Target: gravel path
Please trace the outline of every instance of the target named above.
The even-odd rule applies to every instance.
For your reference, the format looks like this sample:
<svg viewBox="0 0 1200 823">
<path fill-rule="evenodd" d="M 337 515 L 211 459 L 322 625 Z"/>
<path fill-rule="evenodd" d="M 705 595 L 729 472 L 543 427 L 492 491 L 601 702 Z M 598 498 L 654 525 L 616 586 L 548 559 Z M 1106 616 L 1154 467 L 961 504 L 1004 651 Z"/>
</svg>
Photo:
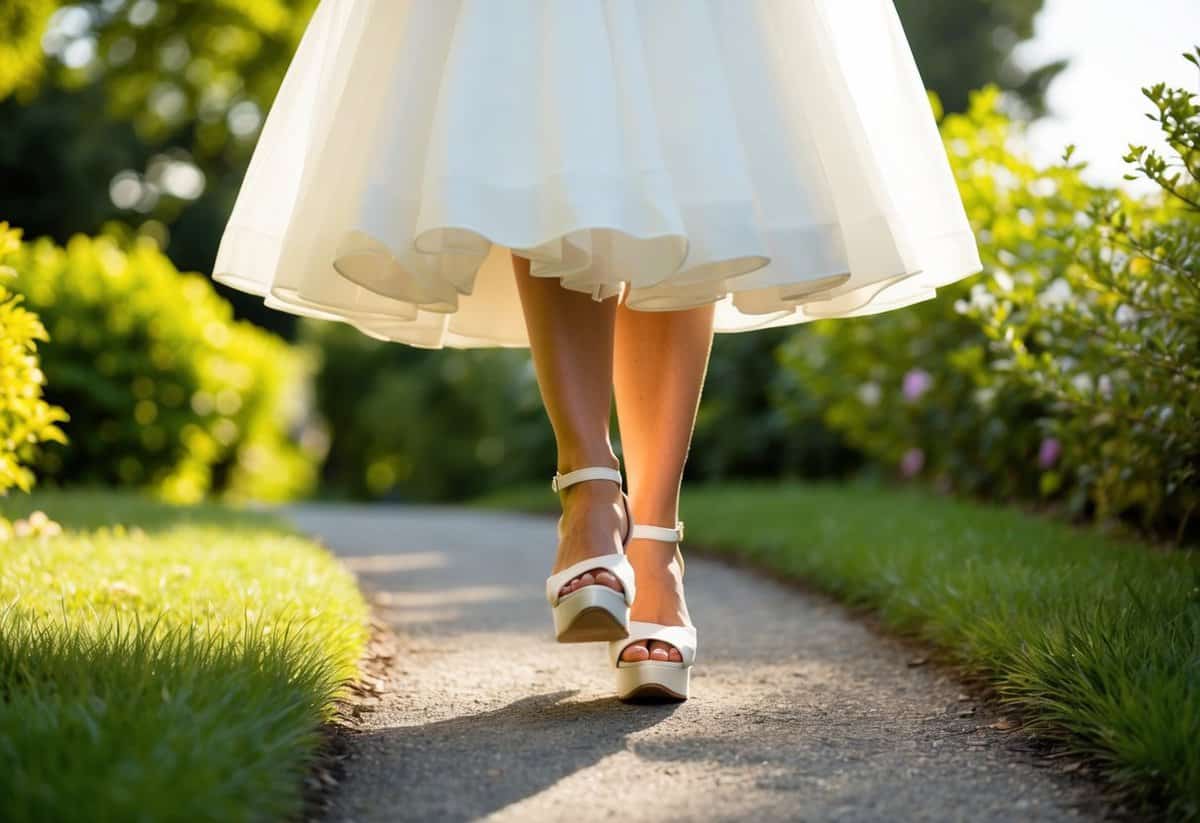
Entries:
<svg viewBox="0 0 1200 823">
<path fill-rule="evenodd" d="M 933 665 L 914 665 L 914 651 L 870 631 L 835 604 L 717 562 L 690 558 L 686 584 L 701 643 L 690 702 L 675 706 L 627 706 L 614 700 L 603 644 L 555 645 L 542 589 L 555 538 L 553 519 L 446 508 L 321 506 L 292 509 L 296 524 L 320 537 L 357 573 L 397 636 L 396 658 L 382 695 L 349 738 L 345 781 L 333 796 L 329 819 L 338 823 L 413 820 L 587 820 L 1032 821 L 1101 819 L 1096 787 L 1070 772 L 1075 765 L 1036 754 L 1025 738 Z"/>
</svg>

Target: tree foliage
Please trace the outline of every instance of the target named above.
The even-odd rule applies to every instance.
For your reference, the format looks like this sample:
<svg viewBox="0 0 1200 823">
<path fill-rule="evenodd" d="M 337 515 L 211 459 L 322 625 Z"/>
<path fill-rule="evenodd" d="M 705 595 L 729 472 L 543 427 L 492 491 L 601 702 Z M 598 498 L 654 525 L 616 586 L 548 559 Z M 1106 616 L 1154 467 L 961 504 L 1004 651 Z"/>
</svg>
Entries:
<svg viewBox="0 0 1200 823">
<path fill-rule="evenodd" d="M 43 67 L 41 36 L 51 15 L 58 4 L 58 0 L 6 0 L 0 7 L 0 101 L 15 92 L 31 88 L 40 77 Z"/>
<path fill-rule="evenodd" d="M 1012 60 L 1015 46 L 1033 36 L 1035 19 L 1045 0 L 895 0 L 926 85 L 938 94 L 948 112 L 960 112 L 966 109 L 970 92 L 988 85 L 994 85 L 1013 92 L 1031 115 L 1044 113 L 1044 94 L 1049 83 L 1065 66 L 1065 61 L 1056 61 L 1042 66 L 1024 67 Z"/>
</svg>

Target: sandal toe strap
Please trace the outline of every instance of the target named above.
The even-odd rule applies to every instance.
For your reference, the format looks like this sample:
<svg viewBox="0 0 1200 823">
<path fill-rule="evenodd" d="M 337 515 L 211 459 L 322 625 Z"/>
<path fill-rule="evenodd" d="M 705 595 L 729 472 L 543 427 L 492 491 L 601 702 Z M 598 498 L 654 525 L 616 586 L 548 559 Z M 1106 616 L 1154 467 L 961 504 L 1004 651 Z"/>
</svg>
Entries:
<svg viewBox="0 0 1200 823">
<path fill-rule="evenodd" d="M 561 588 L 573 579 L 593 570 L 604 570 L 614 575 L 623 587 L 623 595 L 627 605 L 632 605 L 636 593 L 633 567 L 622 552 L 598 557 L 584 559 L 559 572 L 552 575 L 546 580 L 546 596 L 551 606 L 557 605 Z"/>
<path fill-rule="evenodd" d="M 685 668 L 694 664 L 697 648 L 697 632 L 693 626 L 669 626 L 653 623 L 633 621 L 630 623 L 629 636 L 609 644 L 611 662 L 615 666 L 621 665 L 620 656 L 627 647 L 635 643 L 655 640 L 670 644 L 679 651 Z"/>
</svg>

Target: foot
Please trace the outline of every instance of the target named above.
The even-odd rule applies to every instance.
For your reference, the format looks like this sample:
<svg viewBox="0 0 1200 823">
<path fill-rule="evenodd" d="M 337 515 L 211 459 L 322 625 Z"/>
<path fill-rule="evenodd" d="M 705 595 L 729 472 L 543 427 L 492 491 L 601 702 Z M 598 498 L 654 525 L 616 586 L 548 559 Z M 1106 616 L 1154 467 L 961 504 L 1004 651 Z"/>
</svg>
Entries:
<svg viewBox="0 0 1200 823">
<path fill-rule="evenodd" d="M 620 550 L 629 527 L 621 489 L 613 482 L 580 482 L 561 491 L 563 512 L 558 525 L 559 545 L 554 571 L 559 571 L 587 558 L 613 554 Z M 604 585 L 618 592 L 624 591 L 620 581 L 610 572 L 599 567 L 572 579 L 559 590 L 560 598 L 588 585 Z"/>
<path fill-rule="evenodd" d="M 691 626 L 685 600 L 681 568 L 675 554 L 676 545 L 655 540 L 634 539 L 629 545 L 627 555 L 634 569 L 637 582 L 636 595 L 631 611 L 631 621 L 649 622 L 670 626 Z M 678 649 L 662 641 L 641 641 L 629 645 L 622 651 L 621 660 L 629 662 L 640 662 L 648 660 L 683 663 L 683 659 Z"/>
</svg>

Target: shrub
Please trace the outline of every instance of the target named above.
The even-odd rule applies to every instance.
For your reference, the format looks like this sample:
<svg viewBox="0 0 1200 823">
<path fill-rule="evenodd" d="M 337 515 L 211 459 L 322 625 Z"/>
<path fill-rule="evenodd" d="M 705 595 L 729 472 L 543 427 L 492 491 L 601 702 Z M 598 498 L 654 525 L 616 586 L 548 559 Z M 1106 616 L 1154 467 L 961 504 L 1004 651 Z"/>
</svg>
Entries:
<svg viewBox="0 0 1200 823">
<path fill-rule="evenodd" d="M 49 442 L 66 443 L 65 436 L 58 424 L 67 419 L 66 412 L 43 399 L 44 376 L 39 364 L 37 342 L 47 340 L 47 333 L 37 315 L 22 306 L 23 299 L 0 284 L 0 494 L 14 487 L 28 492 L 34 483 L 34 475 L 29 466 L 39 444 Z M 20 232 L 0 221 L 0 276 L 11 277 L 15 273 L 5 262 L 20 249 Z"/>
<path fill-rule="evenodd" d="M 55 341 L 43 351 L 49 398 L 73 410 L 72 447 L 43 451 L 38 469 L 57 483 L 145 486 L 172 500 L 193 501 L 215 490 L 237 496 L 282 498 L 307 490 L 313 479 L 312 459 L 286 440 L 290 399 L 300 388 L 305 374 L 304 359 L 280 340 L 232 318 L 231 311 L 204 277 L 179 273 L 151 241 L 75 236 L 64 249 L 44 239 L 28 245 L 15 255 L 16 286 L 45 320 Z"/>
<path fill-rule="evenodd" d="M 1200 108 L 1194 94 L 1160 84 L 1145 91 L 1172 152 L 1167 156 L 1138 145 L 1125 157 L 1139 175 L 1160 187 L 1161 196 L 1140 200 L 1102 191 L 1087 210 L 1085 228 L 1059 232 L 1056 240 L 1074 258 L 1051 279 L 1024 277 L 1012 279 L 991 308 L 972 305 L 969 315 L 979 321 L 1011 368 L 1007 382 L 1034 391 L 1050 405 L 1043 421 L 1042 491 L 1050 495 L 1066 484 L 1091 501 L 1100 516 L 1135 514 L 1146 527 L 1159 522 L 1176 524 L 1180 538 L 1200 501 Z"/>
<path fill-rule="evenodd" d="M 798 330 L 779 352 L 803 390 L 823 403 L 825 422 L 866 455 L 903 475 L 931 477 L 944 487 L 1001 497 L 1036 493 L 1036 471 L 1032 471 L 1039 438 L 1028 422 L 1042 413 L 1042 405 L 1031 390 L 999 391 L 988 338 L 978 322 L 960 311 L 966 304 L 990 301 L 995 279 L 976 276 L 939 290 L 938 298 L 901 310 L 865 317 L 816 322 Z M 977 92 L 967 114 L 945 118 L 941 127 L 967 209 L 977 233 L 986 270 L 1021 267 L 1035 273 L 1065 265 L 1066 254 L 1048 238 L 1048 227 L 1072 223 L 1075 211 L 1047 201 L 1039 192 L 1056 191 L 1064 201 L 1088 190 L 1075 174 L 1041 170 L 1012 152 L 1020 130 L 1000 112 L 998 91 Z M 795 405 L 791 395 L 783 396 L 783 405 Z"/>
<path fill-rule="evenodd" d="M 1196 178 L 1200 123 L 1192 94 L 1157 87 L 1146 91 L 1178 156 L 1173 167 L 1158 154 L 1136 146 L 1128 159 L 1169 192 L 1168 198 L 1141 199 L 1088 184 L 1071 161 L 1039 169 L 1018 152 L 1020 128 L 1000 113 L 995 89 L 977 93 L 967 114 L 945 118 L 941 128 L 971 221 L 976 228 L 987 273 L 940 290 L 939 298 L 904 310 L 863 318 L 819 322 L 797 332 L 780 350 L 781 359 L 806 391 L 793 405 L 814 395 L 825 404 L 824 420 L 868 456 L 905 477 L 926 476 L 944 488 L 998 496 L 1062 499 L 1074 514 L 1136 515 L 1144 526 L 1183 529 L 1197 504 L 1200 418 L 1200 319 L 1196 262 L 1200 257 Z"/>
</svg>

